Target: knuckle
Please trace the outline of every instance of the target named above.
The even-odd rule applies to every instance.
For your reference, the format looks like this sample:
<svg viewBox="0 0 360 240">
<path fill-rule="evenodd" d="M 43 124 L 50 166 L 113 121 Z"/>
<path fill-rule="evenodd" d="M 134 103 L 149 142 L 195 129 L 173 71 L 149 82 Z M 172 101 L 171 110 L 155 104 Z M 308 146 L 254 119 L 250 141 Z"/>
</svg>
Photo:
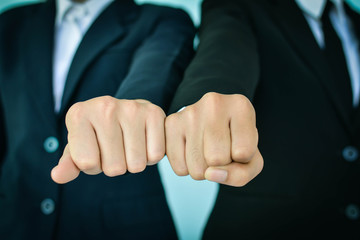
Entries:
<svg viewBox="0 0 360 240">
<path fill-rule="evenodd" d="M 206 161 L 209 166 L 223 166 L 229 163 L 230 163 L 230 158 L 229 154 L 222 153 L 218 152 L 209 153 L 205 152 L 204 155 Z"/>
<path fill-rule="evenodd" d="M 140 162 L 136 163 L 128 164 L 128 171 L 132 173 L 139 173 L 145 170 L 146 166 L 146 163 L 144 162 Z"/>
<path fill-rule="evenodd" d="M 254 154 L 254 151 L 252 149 L 248 148 L 240 147 L 242 148 L 236 148 L 232 150 L 232 158 L 234 161 L 243 162 L 247 162 L 251 159 Z"/>
<path fill-rule="evenodd" d="M 248 113 L 255 113 L 254 108 L 252 104 L 249 99 L 246 96 L 239 94 L 232 96 L 234 97 L 233 101 L 237 108 L 239 109 L 243 112 Z"/>
<path fill-rule="evenodd" d="M 142 107 L 140 103 L 139 103 L 134 100 L 126 100 L 123 102 L 122 109 L 126 115 L 129 119 L 133 119 L 133 118 L 138 116 L 140 112 L 141 108 Z"/>
<path fill-rule="evenodd" d="M 120 166 L 118 167 L 111 166 L 113 167 L 109 167 L 103 168 L 103 170 L 104 174 L 109 177 L 113 177 L 122 175 L 126 173 L 126 168 Z"/>
<path fill-rule="evenodd" d="M 222 109 L 218 109 L 221 107 L 221 104 L 223 101 L 224 96 L 221 94 L 213 92 L 208 92 L 210 93 L 206 93 L 201 100 L 204 104 L 204 106 L 207 110 L 208 112 L 213 113 L 217 113 Z"/>
<path fill-rule="evenodd" d="M 109 96 L 105 96 L 100 98 L 98 104 L 99 110 L 104 118 L 107 119 L 114 117 L 114 116 L 116 112 L 117 104 L 116 101 L 118 100 Z"/>
<path fill-rule="evenodd" d="M 245 95 L 239 94 L 235 94 L 231 96 L 233 96 L 232 102 L 233 101 L 238 104 L 249 104 L 251 105 L 250 101 Z"/>
<path fill-rule="evenodd" d="M 189 167 L 188 171 L 189 171 L 191 177 L 195 180 L 204 180 L 205 178 L 205 171 L 207 167 L 205 166 L 206 164 L 202 162 L 198 162 Z"/>
<path fill-rule="evenodd" d="M 189 173 L 186 167 L 178 167 L 173 169 L 176 175 L 181 176 L 185 176 L 189 175 Z"/>
<path fill-rule="evenodd" d="M 198 169 L 199 170 L 194 170 L 190 172 L 190 176 L 195 180 L 204 180 L 205 178 L 204 171 L 202 171 Z"/>
<path fill-rule="evenodd" d="M 152 152 L 148 154 L 148 161 L 150 164 L 154 164 L 160 161 L 165 155 L 165 150 L 160 149 L 156 149 L 158 150 L 152 151 Z"/>
<path fill-rule="evenodd" d="M 169 130 L 171 130 L 175 128 L 178 124 L 177 118 L 178 119 L 176 112 L 175 114 L 174 112 L 174 114 L 172 114 L 167 117 L 166 116 L 165 123 L 165 128 Z"/>
<path fill-rule="evenodd" d="M 78 168 L 82 171 L 88 171 L 96 169 L 98 166 L 98 161 L 94 160 L 86 160 L 81 159 L 77 160 L 74 160 Z"/>
<path fill-rule="evenodd" d="M 221 94 L 213 92 L 209 92 L 205 94 L 204 95 L 202 98 L 205 102 L 209 104 L 218 102 L 221 98 Z"/>
<path fill-rule="evenodd" d="M 181 176 L 185 176 L 189 175 L 188 169 L 186 165 L 185 160 L 180 157 L 176 157 L 176 155 L 171 153 L 168 153 L 167 156 L 167 158 L 172 168 L 176 175 Z"/>
<path fill-rule="evenodd" d="M 224 112 L 224 110 L 229 106 L 225 105 L 226 101 L 229 97 L 218 93 L 211 92 L 204 95 L 201 101 L 202 101 L 202 106 L 203 111 L 205 111 L 207 115 L 207 121 L 209 121 L 215 124 L 218 119 L 223 117 L 222 114 L 218 114 Z"/>
<path fill-rule="evenodd" d="M 70 124 L 76 124 L 80 122 L 83 118 L 85 114 L 84 109 L 83 103 L 82 102 L 78 102 L 78 103 L 73 104 L 69 109 L 66 115 L 66 124 L 67 126 Z"/>
<path fill-rule="evenodd" d="M 197 122 L 199 120 L 198 117 L 197 110 L 195 106 L 193 105 L 192 105 L 188 107 L 183 111 L 183 113 L 186 117 L 186 119 L 189 124 L 193 124 Z"/>
<path fill-rule="evenodd" d="M 149 114 L 155 116 L 163 118 L 165 118 L 166 115 L 165 114 L 162 108 L 154 104 L 148 103 L 150 104 L 146 104 L 147 110 Z"/>
<path fill-rule="evenodd" d="M 103 96 L 96 99 L 101 103 L 105 103 L 106 104 L 110 102 L 113 102 L 114 100 L 114 98 L 108 95 L 105 96 Z"/>
</svg>

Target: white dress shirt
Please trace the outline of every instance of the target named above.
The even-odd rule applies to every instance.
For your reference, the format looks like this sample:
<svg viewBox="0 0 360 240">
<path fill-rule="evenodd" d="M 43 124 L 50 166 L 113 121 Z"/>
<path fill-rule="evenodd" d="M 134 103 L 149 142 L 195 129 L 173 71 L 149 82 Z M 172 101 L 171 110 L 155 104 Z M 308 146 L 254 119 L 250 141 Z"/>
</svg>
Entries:
<svg viewBox="0 0 360 240">
<path fill-rule="evenodd" d="M 355 29 L 350 19 L 347 15 L 343 6 L 344 2 L 343 0 L 332 0 L 335 6 L 330 13 L 330 20 L 337 34 L 341 41 L 350 78 L 353 95 L 353 106 L 356 107 L 359 105 L 360 89 L 360 56 L 359 41 L 355 34 Z M 326 0 L 295 0 L 299 7 L 301 8 L 317 42 L 321 49 L 326 48 L 322 27 L 321 18 L 326 5 Z"/>
<path fill-rule="evenodd" d="M 68 72 L 77 49 L 83 37 L 92 24 L 101 13 L 113 0 L 88 0 L 83 3 L 76 3 L 70 0 L 56 0 L 56 7 L 55 34 L 55 40 L 53 64 L 53 91 L 55 107 L 55 112 L 59 112 L 61 106 L 61 102 Z M 81 19 L 76 19 L 77 28 L 78 32 L 65 31 L 65 24 L 70 24 L 65 22 L 67 16 L 74 6 L 78 12 L 82 15 Z"/>
</svg>

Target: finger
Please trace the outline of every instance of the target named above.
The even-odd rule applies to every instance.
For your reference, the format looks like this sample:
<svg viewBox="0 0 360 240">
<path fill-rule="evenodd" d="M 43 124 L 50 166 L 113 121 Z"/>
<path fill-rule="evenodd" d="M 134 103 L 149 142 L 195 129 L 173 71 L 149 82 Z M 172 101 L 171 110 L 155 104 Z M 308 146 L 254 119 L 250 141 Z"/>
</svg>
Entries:
<svg viewBox="0 0 360 240">
<path fill-rule="evenodd" d="M 207 180 L 224 184 L 226 185 L 240 187 L 245 185 L 249 182 L 261 172 L 263 168 L 263 159 L 259 151 L 257 151 L 252 160 L 245 164 L 233 162 L 225 166 L 219 167 L 209 167 L 206 171 L 205 176 Z"/>
<path fill-rule="evenodd" d="M 213 122 L 207 125 L 204 132 L 204 155 L 207 165 L 212 166 L 223 166 L 231 163 L 231 139 L 230 134 L 229 119 L 222 119 L 221 121 L 215 120 L 218 122 Z"/>
<path fill-rule="evenodd" d="M 69 111 L 66 118 L 66 123 L 68 131 L 68 142 L 69 150 L 71 157 L 76 165 L 79 169 L 87 174 L 93 175 L 97 174 L 101 172 L 100 157 L 100 152 L 98 144 L 96 135 L 94 129 L 87 116 L 80 114 L 85 110 L 78 107 L 74 108 L 72 107 Z"/>
<path fill-rule="evenodd" d="M 164 157 L 165 153 L 165 115 L 163 111 L 158 107 L 147 119 L 146 124 L 146 136 L 147 158 L 147 165 L 153 165 L 157 163 Z"/>
<path fill-rule="evenodd" d="M 121 175 L 125 174 L 127 169 L 125 157 L 123 140 L 122 131 L 120 125 L 116 117 L 108 118 L 104 118 L 104 117 L 100 119 L 98 118 L 94 122 L 94 127 L 96 130 L 96 134 L 100 151 L 101 166 L 103 171 L 106 176 L 112 177 Z M 97 115 L 97 118 L 102 116 Z"/>
<path fill-rule="evenodd" d="M 52 169 L 51 174 L 52 180 L 59 184 L 63 184 L 71 181 L 77 178 L 80 172 L 80 171 L 74 163 L 70 155 L 70 154 L 69 150 L 67 145 L 64 150 L 63 154 L 59 161 L 58 165 Z"/>
<path fill-rule="evenodd" d="M 193 128 L 189 129 L 188 134 L 187 132 L 185 140 L 186 162 L 189 173 L 193 179 L 198 180 L 203 180 L 205 171 L 206 170 L 208 166 L 206 163 L 203 152 L 204 150 L 203 133 L 204 135 L 203 129 L 195 126 Z"/>
<path fill-rule="evenodd" d="M 142 172 L 146 167 L 147 160 L 146 151 L 145 125 L 144 119 L 140 116 L 132 121 L 131 123 L 127 122 L 120 123 L 123 133 L 124 145 L 127 168 L 129 172 L 134 173 Z"/>
<path fill-rule="evenodd" d="M 255 123 L 256 122 L 254 113 L 250 111 L 245 111 L 246 113 L 239 111 L 238 114 L 233 115 L 230 121 L 231 143 L 231 157 L 233 161 L 242 163 L 246 163 L 250 161 L 253 157 L 256 152 L 258 143 L 258 134 Z"/>
<path fill-rule="evenodd" d="M 189 174 L 186 163 L 185 158 L 185 139 L 182 128 L 178 125 L 178 119 L 176 114 L 172 114 L 166 118 L 165 122 L 166 140 L 166 154 L 171 166 L 175 173 L 179 176 L 185 176 Z"/>
</svg>

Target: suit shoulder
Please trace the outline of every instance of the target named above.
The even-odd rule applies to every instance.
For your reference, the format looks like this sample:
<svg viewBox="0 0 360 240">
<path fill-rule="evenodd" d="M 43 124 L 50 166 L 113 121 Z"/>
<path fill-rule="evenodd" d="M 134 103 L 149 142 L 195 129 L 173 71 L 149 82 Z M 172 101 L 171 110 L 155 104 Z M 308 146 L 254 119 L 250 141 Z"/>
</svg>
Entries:
<svg viewBox="0 0 360 240">
<path fill-rule="evenodd" d="M 20 6 L 13 7 L 7 10 L 0 14 L 0 27 L 2 27 L 2 28 L 6 26 L 12 27 L 16 27 L 27 19 L 27 17 L 35 11 L 42 3 L 38 3 L 36 4 L 32 4 Z"/>
<path fill-rule="evenodd" d="M 12 7 L 6 10 L 2 13 L 1 12 L 0 17 L 1 19 L 16 18 L 20 18 L 24 17 L 29 14 L 30 14 L 35 10 L 41 5 L 44 3 L 38 3 L 36 4 L 29 4 L 25 5 L 17 6 Z"/>
<path fill-rule="evenodd" d="M 192 22 L 192 20 L 190 16 L 187 12 L 180 8 L 166 6 L 162 6 L 153 4 L 142 4 L 144 5 L 140 5 L 144 13 L 152 15 L 152 17 L 157 18 L 168 19 L 184 21 L 186 23 Z"/>
</svg>

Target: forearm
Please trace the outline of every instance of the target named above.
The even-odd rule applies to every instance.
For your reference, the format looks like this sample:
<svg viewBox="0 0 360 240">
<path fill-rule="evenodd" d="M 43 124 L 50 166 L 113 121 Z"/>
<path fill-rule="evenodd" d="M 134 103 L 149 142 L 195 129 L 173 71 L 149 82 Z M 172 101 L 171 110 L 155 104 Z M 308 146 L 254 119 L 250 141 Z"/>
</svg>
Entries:
<svg viewBox="0 0 360 240">
<path fill-rule="evenodd" d="M 182 11 L 181 14 L 170 17 L 166 16 L 159 20 L 159 24 L 155 28 L 151 35 L 144 42 L 135 54 L 128 74 L 114 97 L 122 99 L 145 99 L 161 107 L 166 111 L 173 96 L 182 78 L 185 70 L 193 56 L 193 41 L 195 33 L 195 29 L 190 19 Z"/>
<path fill-rule="evenodd" d="M 226 94 L 240 93 L 246 96 L 251 100 L 253 97 L 259 77 L 259 61 L 257 51 L 257 46 L 250 20 L 247 16 L 246 9 L 241 7 L 241 4 L 237 1 L 225 1 L 205 0 L 202 7 L 203 12 L 200 30 L 200 43 L 195 57 L 186 71 L 183 82 L 180 84 L 171 107 L 170 112 L 175 112 L 183 106 L 192 104 L 199 100 L 206 92 L 216 92 Z"/>
</svg>

